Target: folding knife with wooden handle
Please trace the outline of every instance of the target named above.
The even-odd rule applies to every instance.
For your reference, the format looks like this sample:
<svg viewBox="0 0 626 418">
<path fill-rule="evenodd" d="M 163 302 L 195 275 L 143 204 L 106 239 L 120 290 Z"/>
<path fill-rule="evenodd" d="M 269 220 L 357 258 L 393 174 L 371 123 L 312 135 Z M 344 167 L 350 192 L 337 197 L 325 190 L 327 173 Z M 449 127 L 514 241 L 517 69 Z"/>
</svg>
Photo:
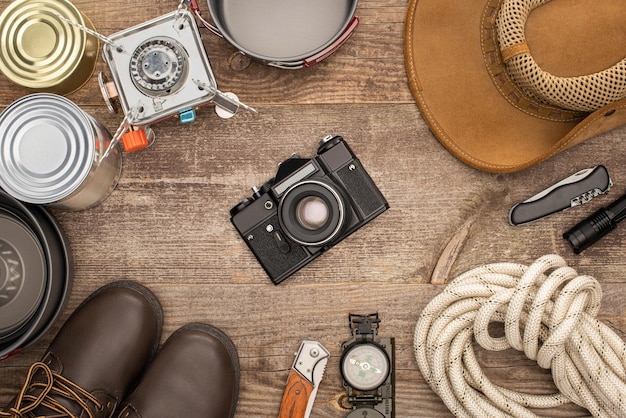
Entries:
<svg viewBox="0 0 626 418">
<path fill-rule="evenodd" d="M 316 341 L 308 340 L 303 340 L 300 346 L 289 374 L 280 407 L 278 418 L 308 418 L 311 412 L 316 395 L 325 370 L 326 365 L 330 354 L 323 345 Z"/>
</svg>

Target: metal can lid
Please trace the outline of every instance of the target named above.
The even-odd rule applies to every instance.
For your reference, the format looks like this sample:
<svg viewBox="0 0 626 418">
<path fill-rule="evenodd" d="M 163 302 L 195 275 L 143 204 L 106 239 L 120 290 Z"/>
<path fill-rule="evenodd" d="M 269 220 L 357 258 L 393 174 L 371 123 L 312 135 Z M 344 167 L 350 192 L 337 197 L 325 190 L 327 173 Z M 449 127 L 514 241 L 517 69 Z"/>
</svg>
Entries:
<svg viewBox="0 0 626 418">
<path fill-rule="evenodd" d="M 86 33 L 58 18 L 60 16 L 85 26 L 83 17 L 73 4 L 66 0 L 21 0 L 12 2 L 0 16 L 0 71 L 16 84 L 35 89 L 44 89 L 58 85 L 72 75 L 82 59 L 86 43 Z"/>
<path fill-rule="evenodd" d="M 42 204 L 57 202 L 70 195 L 78 189 L 89 173 L 94 162 L 95 150 L 95 132 L 88 115 L 75 104 L 62 96 L 46 93 L 36 93 L 21 98 L 9 105 L 0 115 L 0 187 L 15 198 L 29 203 Z"/>
<path fill-rule="evenodd" d="M 16 332 L 26 324 L 41 304 L 47 281 L 47 266 L 42 248 L 34 233 L 17 219 L 5 214 L 0 214 L 0 340 Z"/>
</svg>

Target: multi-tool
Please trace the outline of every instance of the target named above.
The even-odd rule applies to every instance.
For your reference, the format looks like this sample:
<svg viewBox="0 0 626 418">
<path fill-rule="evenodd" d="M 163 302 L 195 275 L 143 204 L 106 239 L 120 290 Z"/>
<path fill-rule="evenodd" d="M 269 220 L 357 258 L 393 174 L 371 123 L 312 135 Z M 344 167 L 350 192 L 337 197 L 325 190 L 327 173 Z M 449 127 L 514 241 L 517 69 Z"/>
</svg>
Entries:
<svg viewBox="0 0 626 418">
<path fill-rule="evenodd" d="M 566 178 L 528 199 L 512 207 L 509 213 L 509 224 L 514 225 L 519 225 L 531 222 L 560 211 L 586 203 L 598 195 L 607 193 L 612 185 L 612 181 L 606 168 L 601 165 L 591 168 L 582 170 Z"/>
</svg>

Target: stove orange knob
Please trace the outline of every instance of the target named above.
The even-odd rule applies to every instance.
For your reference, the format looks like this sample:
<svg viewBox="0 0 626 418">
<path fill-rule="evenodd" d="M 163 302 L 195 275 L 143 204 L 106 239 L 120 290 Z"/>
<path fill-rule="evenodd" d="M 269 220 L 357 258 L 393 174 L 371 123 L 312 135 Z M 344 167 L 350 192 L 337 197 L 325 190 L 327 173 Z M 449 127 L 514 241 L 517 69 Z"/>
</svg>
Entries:
<svg viewBox="0 0 626 418">
<path fill-rule="evenodd" d="M 123 148 L 127 152 L 133 152 L 141 150 L 147 147 L 149 143 L 145 130 L 133 130 L 122 135 L 121 140 Z"/>
</svg>

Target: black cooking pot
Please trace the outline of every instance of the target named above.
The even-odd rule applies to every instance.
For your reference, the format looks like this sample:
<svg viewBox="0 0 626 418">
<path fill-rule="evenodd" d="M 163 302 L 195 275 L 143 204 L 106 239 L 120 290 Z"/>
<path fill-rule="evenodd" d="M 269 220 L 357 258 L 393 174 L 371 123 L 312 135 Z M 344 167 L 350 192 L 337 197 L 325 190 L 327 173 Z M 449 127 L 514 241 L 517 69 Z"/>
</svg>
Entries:
<svg viewBox="0 0 626 418">
<path fill-rule="evenodd" d="M 352 34 L 360 21 L 355 15 L 358 0 L 208 0 L 208 8 L 220 34 L 244 54 L 273 66 L 289 69 L 297 69 L 314 65 L 335 52 Z"/>
<path fill-rule="evenodd" d="M 0 360 L 8 357 L 37 341 L 52 325 L 61 312 L 70 293 L 73 282 L 73 263 L 71 250 L 67 239 L 57 222 L 47 210 L 39 206 L 23 204 L 0 189 L 0 245 L 4 251 L 0 251 L 0 319 L 0 349 Z"/>
</svg>

